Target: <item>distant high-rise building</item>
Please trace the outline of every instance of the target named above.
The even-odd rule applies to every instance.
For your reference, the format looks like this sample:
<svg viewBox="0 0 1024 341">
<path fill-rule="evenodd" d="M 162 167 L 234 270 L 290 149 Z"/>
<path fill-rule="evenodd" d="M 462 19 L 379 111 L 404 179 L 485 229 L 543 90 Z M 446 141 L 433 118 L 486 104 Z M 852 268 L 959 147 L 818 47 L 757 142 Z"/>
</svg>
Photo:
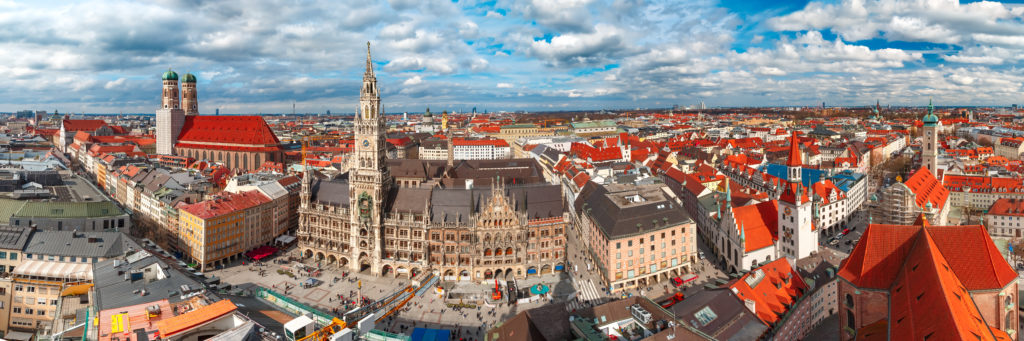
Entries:
<svg viewBox="0 0 1024 341">
<path fill-rule="evenodd" d="M 326 110 L 326 116 L 330 116 L 331 114 L 330 110 Z"/>
<path fill-rule="evenodd" d="M 215 115 L 219 116 L 219 108 L 216 108 L 215 111 Z"/>
</svg>

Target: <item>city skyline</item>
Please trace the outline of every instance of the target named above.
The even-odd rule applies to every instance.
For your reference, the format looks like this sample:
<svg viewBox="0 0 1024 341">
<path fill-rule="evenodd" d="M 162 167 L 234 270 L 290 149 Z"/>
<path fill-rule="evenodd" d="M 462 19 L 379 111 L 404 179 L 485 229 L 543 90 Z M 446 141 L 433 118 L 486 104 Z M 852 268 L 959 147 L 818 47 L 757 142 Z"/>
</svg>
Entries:
<svg viewBox="0 0 1024 341">
<path fill-rule="evenodd" d="M 0 2 L 0 46 L 10 53 L 0 56 L 0 69 L 10 80 L 0 86 L 0 112 L 30 109 L 96 113 L 149 112 L 159 106 L 158 76 L 168 68 L 197 74 L 201 113 L 288 113 L 295 102 L 300 112 L 352 112 L 362 66 L 362 44 L 371 40 L 383 96 L 389 98 L 387 112 L 478 108 L 482 110 L 556 110 L 687 106 L 703 100 L 710 107 L 817 105 L 865 106 L 877 100 L 894 105 L 917 105 L 930 95 L 938 105 L 1006 105 L 1022 102 L 1024 77 L 1018 74 L 1024 54 L 1024 6 L 991 2 L 921 1 L 917 2 L 801 1 L 760 4 L 708 1 L 688 2 L 519 1 L 394 1 L 360 5 L 311 2 L 297 6 L 269 1 L 199 5 L 190 1 L 41 3 Z"/>
</svg>

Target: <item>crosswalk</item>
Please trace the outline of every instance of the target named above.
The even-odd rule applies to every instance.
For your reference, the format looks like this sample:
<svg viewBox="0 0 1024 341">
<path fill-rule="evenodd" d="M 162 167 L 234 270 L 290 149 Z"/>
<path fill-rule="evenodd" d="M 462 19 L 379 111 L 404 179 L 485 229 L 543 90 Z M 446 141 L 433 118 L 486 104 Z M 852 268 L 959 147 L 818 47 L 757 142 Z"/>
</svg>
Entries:
<svg viewBox="0 0 1024 341">
<path fill-rule="evenodd" d="M 600 301 L 601 296 L 595 284 L 592 280 L 579 281 L 574 277 L 572 277 L 573 285 L 577 292 L 576 297 L 568 302 L 565 310 L 570 311 L 586 308 L 588 302 L 596 304 Z"/>
</svg>

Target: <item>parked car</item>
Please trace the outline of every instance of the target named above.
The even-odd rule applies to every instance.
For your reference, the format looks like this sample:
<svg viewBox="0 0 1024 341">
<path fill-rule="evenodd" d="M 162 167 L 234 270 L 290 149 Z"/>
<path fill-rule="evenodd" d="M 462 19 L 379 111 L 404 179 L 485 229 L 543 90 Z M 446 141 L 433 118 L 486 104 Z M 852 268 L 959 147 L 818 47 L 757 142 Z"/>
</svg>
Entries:
<svg viewBox="0 0 1024 341">
<path fill-rule="evenodd" d="M 833 238 L 828 241 L 828 244 L 833 246 L 838 245 L 839 241 L 838 239 L 834 238 Z"/>
</svg>

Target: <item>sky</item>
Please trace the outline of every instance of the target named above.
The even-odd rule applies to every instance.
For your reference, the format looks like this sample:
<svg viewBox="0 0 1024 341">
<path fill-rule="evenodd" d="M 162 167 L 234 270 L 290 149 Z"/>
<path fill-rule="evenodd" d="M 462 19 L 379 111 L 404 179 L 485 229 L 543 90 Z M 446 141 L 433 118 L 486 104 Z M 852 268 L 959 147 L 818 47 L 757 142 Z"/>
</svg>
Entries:
<svg viewBox="0 0 1024 341">
<path fill-rule="evenodd" d="M 137 1 L 0 1 L 0 111 L 39 110 L 81 113 L 153 112 L 160 104 L 160 75 L 169 68 L 197 75 L 201 114 L 276 113 L 291 112 L 293 102 L 298 112 L 352 112 L 356 107 L 368 40 L 386 112 L 455 110 L 462 111 L 620 109 L 690 106 L 703 101 L 710 107 L 759 106 L 857 106 L 873 104 L 924 105 L 932 97 L 937 105 L 1004 105 L 1024 103 L 1024 4 L 935 0 L 750 1 L 676 0 L 345 0 L 256 0 L 234 1 L 167 0 Z"/>
</svg>

